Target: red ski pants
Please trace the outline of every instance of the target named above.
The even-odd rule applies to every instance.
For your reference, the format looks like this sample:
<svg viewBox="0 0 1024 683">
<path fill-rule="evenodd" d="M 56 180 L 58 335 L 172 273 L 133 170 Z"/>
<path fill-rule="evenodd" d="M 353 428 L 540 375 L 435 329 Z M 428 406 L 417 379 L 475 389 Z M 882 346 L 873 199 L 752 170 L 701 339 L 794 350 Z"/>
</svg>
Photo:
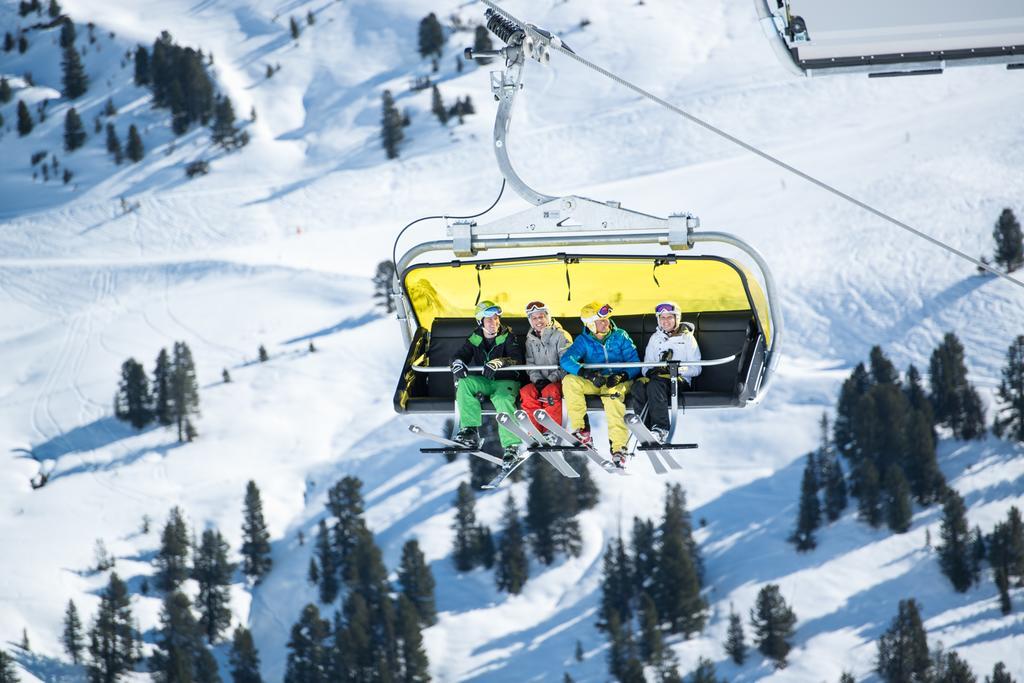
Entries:
<svg viewBox="0 0 1024 683">
<path fill-rule="evenodd" d="M 547 430 L 540 425 L 534 416 L 534 411 L 541 407 L 557 424 L 562 424 L 562 401 L 561 382 L 551 382 L 539 394 L 534 384 L 526 383 L 520 390 L 520 400 L 522 409 L 526 411 L 532 423 L 543 433 Z"/>
</svg>

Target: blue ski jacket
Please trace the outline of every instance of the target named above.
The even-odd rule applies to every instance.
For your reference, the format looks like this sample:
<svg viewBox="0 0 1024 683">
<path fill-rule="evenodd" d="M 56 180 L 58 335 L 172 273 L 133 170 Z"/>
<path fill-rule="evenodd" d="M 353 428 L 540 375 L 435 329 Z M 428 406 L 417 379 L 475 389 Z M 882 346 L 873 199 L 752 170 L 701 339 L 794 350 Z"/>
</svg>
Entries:
<svg viewBox="0 0 1024 683">
<path fill-rule="evenodd" d="M 604 340 L 598 340 L 587 328 L 577 337 L 561 357 L 560 365 L 568 373 L 578 375 L 582 364 L 593 363 L 636 362 L 640 360 L 636 346 L 626 331 L 615 326 L 613 321 L 611 330 Z M 621 370 L 609 369 L 599 370 L 603 374 L 608 375 L 618 372 L 624 372 L 633 380 L 640 374 L 640 368 L 622 368 Z"/>
</svg>

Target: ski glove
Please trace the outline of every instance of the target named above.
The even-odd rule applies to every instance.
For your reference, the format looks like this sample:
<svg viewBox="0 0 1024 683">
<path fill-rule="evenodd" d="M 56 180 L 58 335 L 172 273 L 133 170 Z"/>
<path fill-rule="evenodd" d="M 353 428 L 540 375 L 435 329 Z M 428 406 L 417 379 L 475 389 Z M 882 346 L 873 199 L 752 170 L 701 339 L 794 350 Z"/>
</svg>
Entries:
<svg viewBox="0 0 1024 683">
<path fill-rule="evenodd" d="M 628 374 L 624 373 L 615 373 L 610 375 L 606 379 L 606 383 L 608 387 L 614 387 L 628 380 L 629 378 Z"/>
<path fill-rule="evenodd" d="M 484 365 L 483 372 L 483 376 L 488 379 L 494 379 L 496 371 L 505 365 L 504 358 L 497 358 L 489 361 Z"/>
<path fill-rule="evenodd" d="M 466 377 L 468 374 L 468 370 L 466 364 L 460 359 L 454 359 L 451 363 L 451 370 L 455 380 L 459 380 Z"/>
<path fill-rule="evenodd" d="M 539 394 L 549 385 L 551 384 L 550 380 L 542 378 L 534 382 L 534 386 Z"/>
<path fill-rule="evenodd" d="M 605 376 L 600 373 L 600 371 L 593 369 L 582 369 L 579 374 L 580 377 L 589 381 L 594 384 L 595 387 L 600 388 L 604 386 L 606 382 Z"/>
<path fill-rule="evenodd" d="M 670 361 L 673 357 L 673 349 L 665 349 L 660 355 L 659 360 L 662 362 Z"/>
</svg>

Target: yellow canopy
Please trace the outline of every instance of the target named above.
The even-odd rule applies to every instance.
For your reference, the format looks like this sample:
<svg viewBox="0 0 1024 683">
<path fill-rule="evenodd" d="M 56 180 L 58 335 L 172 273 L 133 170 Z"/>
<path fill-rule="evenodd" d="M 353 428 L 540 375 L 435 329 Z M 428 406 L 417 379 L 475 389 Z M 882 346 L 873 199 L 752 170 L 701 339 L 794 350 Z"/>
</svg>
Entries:
<svg viewBox="0 0 1024 683">
<path fill-rule="evenodd" d="M 725 258 L 706 256 L 630 256 L 622 257 L 569 255 L 502 259 L 488 261 L 415 265 L 406 270 L 403 281 L 411 306 L 420 326 L 429 330 L 435 317 L 473 317 L 476 299 L 493 301 L 502 307 L 504 317 L 525 317 L 525 305 L 532 300 L 544 301 L 553 316 L 567 317 L 578 316 L 581 307 L 592 300 L 611 304 L 615 314 L 651 313 L 658 302 L 673 300 L 685 312 L 755 310 L 770 349 L 771 334 L 767 303 L 760 283 L 739 264 Z"/>
</svg>

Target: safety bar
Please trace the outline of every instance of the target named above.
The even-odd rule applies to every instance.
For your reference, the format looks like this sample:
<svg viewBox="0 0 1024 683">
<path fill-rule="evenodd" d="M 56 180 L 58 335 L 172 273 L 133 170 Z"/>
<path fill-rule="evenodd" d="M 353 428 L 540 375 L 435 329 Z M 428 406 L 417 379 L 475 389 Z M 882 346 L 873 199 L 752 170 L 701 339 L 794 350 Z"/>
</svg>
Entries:
<svg viewBox="0 0 1024 683">
<path fill-rule="evenodd" d="M 594 369 L 646 368 L 657 367 L 670 367 L 670 365 L 685 365 L 714 366 L 728 363 L 738 358 L 738 353 L 730 356 L 715 359 L 684 362 L 680 361 L 660 362 L 632 362 L 612 363 L 582 364 L 581 368 Z M 501 367 L 498 371 L 561 370 L 561 365 L 510 365 Z M 429 373 L 451 372 L 451 366 L 422 366 L 413 364 L 409 367 L 416 372 Z M 483 371 L 484 366 L 466 366 L 468 371 Z"/>
</svg>

